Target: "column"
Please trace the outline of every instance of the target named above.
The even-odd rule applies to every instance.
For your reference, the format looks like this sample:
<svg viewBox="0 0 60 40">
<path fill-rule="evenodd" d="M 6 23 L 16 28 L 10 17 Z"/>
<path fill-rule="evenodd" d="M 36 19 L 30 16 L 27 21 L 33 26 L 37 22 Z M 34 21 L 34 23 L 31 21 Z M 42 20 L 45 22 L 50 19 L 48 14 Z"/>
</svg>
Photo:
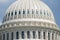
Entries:
<svg viewBox="0 0 60 40">
<path fill-rule="evenodd" d="M 52 40 L 52 31 L 50 34 L 50 40 Z"/>
<path fill-rule="evenodd" d="M 3 40 L 3 32 L 2 34 L 2 40 Z"/>
<path fill-rule="evenodd" d="M 57 40 L 58 40 L 58 32 L 57 34 Z"/>
<path fill-rule="evenodd" d="M 41 30 L 41 39 L 43 40 L 43 30 Z"/>
<path fill-rule="evenodd" d="M 2 40 L 2 34 L 0 32 L 0 40 Z"/>
<path fill-rule="evenodd" d="M 14 37 L 13 35 L 14 39 L 15 40 L 16 38 L 16 32 L 12 32 L 14 33 Z"/>
<path fill-rule="evenodd" d="M 5 40 L 7 40 L 7 33 L 5 33 Z"/>
<path fill-rule="evenodd" d="M 36 31 L 36 39 L 38 39 L 38 31 Z"/>
<path fill-rule="evenodd" d="M 45 40 L 48 40 L 48 31 L 46 31 L 46 33 L 44 34 L 46 34 L 45 38 L 47 39 Z"/>
<path fill-rule="evenodd" d="M 15 11 L 13 13 L 13 18 L 14 20 Z"/>
<path fill-rule="evenodd" d="M 54 33 L 54 40 L 55 40 L 56 33 Z"/>
<path fill-rule="evenodd" d="M 55 33 L 55 40 L 57 40 L 57 33 Z"/>
<path fill-rule="evenodd" d="M 19 12 L 20 10 L 17 12 L 16 10 L 17 14 L 17 20 L 18 18 Z"/>
<path fill-rule="evenodd" d="M 20 30 L 19 33 L 19 39 L 22 39 L 21 32 Z"/>
<path fill-rule="evenodd" d="M 33 35 L 31 30 L 30 32 L 30 36 L 31 34 L 30 38 L 33 39 Z"/>
<path fill-rule="evenodd" d="M 27 31 L 24 31 L 24 36 L 26 40 L 27 38 Z"/>
<path fill-rule="evenodd" d="M 60 34 L 59 36 L 59 40 L 60 40 Z"/>
<path fill-rule="evenodd" d="M 59 40 L 59 32 L 58 34 L 58 40 Z"/>
<path fill-rule="evenodd" d="M 59 33 L 58 35 L 58 40 L 59 40 Z"/>
</svg>

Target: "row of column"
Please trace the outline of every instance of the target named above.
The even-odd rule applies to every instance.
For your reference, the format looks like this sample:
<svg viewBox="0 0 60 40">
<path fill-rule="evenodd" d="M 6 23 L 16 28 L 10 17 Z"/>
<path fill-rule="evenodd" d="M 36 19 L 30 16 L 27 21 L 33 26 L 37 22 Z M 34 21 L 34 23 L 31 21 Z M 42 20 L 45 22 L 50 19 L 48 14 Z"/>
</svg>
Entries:
<svg viewBox="0 0 60 40">
<path fill-rule="evenodd" d="M 60 40 L 59 36 L 60 37 L 60 35 L 57 34 L 56 32 L 54 33 L 53 32 L 43 31 L 44 30 L 40 31 L 41 33 L 40 33 L 40 36 L 41 38 L 40 39 L 43 40 L 43 39 L 45 40 Z M 33 33 L 32 33 L 33 31 L 30 31 L 30 39 L 33 39 Z M 26 37 L 24 39 L 29 39 L 27 38 L 27 31 L 24 31 L 24 36 Z M 16 31 L 12 33 L 14 33 L 13 39 L 16 39 Z M 21 31 L 19 31 L 19 39 L 22 39 L 22 37 L 21 37 Z M 36 35 L 36 38 L 35 39 L 38 39 L 38 37 L 39 35 L 38 35 L 38 31 L 35 31 L 37 33 L 35 34 Z M 11 32 L 9 32 L 9 40 L 11 40 Z M 7 34 L 5 33 L 5 40 L 7 40 Z M 45 39 L 44 39 L 44 32 L 45 32 Z M 3 36 L 2 36 L 2 40 L 3 40 Z M 48 36 L 50 34 L 50 36 Z M 48 34 L 48 33 L 50 33 Z"/>
</svg>

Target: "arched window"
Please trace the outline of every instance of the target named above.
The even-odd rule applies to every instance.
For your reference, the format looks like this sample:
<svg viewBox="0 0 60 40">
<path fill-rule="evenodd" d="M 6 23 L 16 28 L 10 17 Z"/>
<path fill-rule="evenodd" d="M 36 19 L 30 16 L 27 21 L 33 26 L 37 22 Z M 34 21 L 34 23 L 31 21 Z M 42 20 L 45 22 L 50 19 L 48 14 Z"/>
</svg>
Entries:
<svg viewBox="0 0 60 40">
<path fill-rule="evenodd" d="M 47 16 L 49 16 L 48 12 L 47 11 Z"/>
<path fill-rule="evenodd" d="M 36 33 L 37 32 L 33 31 L 33 36 L 34 40 L 36 37 Z"/>
<path fill-rule="evenodd" d="M 42 10 L 40 10 L 40 14 L 42 14 Z"/>
<path fill-rule="evenodd" d="M 5 34 L 3 34 L 3 40 L 5 40 Z"/>
<path fill-rule="evenodd" d="M 23 14 L 25 14 L 25 10 L 23 10 Z"/>
<path fill-rule="evenodd" d="M 30 38 L 30 31 L 27 31 L 27 38 Z"/>
<path fill-rule="evenodd" d="M 44 10 L 44 14 L 45 16 L 45 12 Z"/>
<path fill-rule="evenodd" d="M 7 15 L 6 13 L 6 17 L 7 19 Z"/>
<path fill-rule="evenodd" d="M 16 32 L 16 39 L 19 39 L 19 32 Z"/>
<path fill-rule="evenodd" d="M 21 14 L 21 11 L 19 11 L 19 14 Z"/>
<path fill-rule="evenodd" d="M 13 16 L 13 12 L 12 11 L 11 16 Z"/>
<path fill-rule="evenodd" d="M 7 40 L 9 40 L 9 33 L 7 33 Z"/>
<path fill-rule="evenodd" d="M 50 33 L 48 33 L 48 40 L 50 40 Z"/>
<path fill-rule="evenodd" d="M 45 39 L 45 32 L 43 32 L 43 39 Z"/>
<path fill-rule="evenodd" d="M 24 39 L 24 31 L 22 31 L 21 36 L 22 34 L 22 39 Z"/>
<path fill-rule="evenodd" d="M 40 31 L 38 31 L 38 37 L 40 40 Z"/>
<path fill-rule="evenodd" d="M 11 40 L 13 40 L 13 31 L 11 34 Z"/>
<path fill-rule="evenodd" d="M 10 11 L 8 14 L 8 18 L 10 15 Z"/>
</svg>

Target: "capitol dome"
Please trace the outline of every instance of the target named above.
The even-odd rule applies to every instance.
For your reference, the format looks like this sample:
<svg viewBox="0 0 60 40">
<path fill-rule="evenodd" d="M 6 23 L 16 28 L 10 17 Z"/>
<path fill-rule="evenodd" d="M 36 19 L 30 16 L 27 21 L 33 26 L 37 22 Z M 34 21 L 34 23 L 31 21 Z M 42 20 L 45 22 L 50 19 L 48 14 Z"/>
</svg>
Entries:
<svg viewBox="0 0 60 40">
<path fill-rule="evenodd" d="M 4 25 L 5 23 L 9 23 L 18 21 L 19 22 L 26 21 L 32 23 L 32 21 L 34 22 L 38 22 L 34 25 L 38 24 L 41 25 L 38 23 L 44 22 L 42 23 L 53 24 L 55 29 L 56 27 L 56 25 L 53 14 L 50 8 L 44 3 L 40 0 L 18 0 L 16 1 L 11 5 L 10 6 L 7 10 L 4 17 L 3 21 Z M 29 23 L 24 23 L 27 24 Z M 22 24 L 22 23 L 21 22 L 21 24 Z"/>
<path fill-rule="evenodd" d="M 12 4 L 10 5 L 8 9 L 7 9 L 3 18 L 3 21 L 1 26 L 0 27 L 0 32 L 1 30 L 0 35 L 0 39 L 3 40 L 13 40 L 17 39 L 21 40 L 25 39 L 23 40 L 28 40 L 28 39 L 31 40 L 36 39 L 34 40 L 39 40 L 39 39 L 43 40 L 47 39 L 45 40 L 60 40 L 59 36 L 60 38 L 60 31 L 56 23 L 55 22 L 54 16 L 53 13 L 49 7 L 43 2 L 41 1 L 43 0 L 17 0 Z M 30 39 L 30 38 L 31 38 L 32 39 Z"/>
</svg>

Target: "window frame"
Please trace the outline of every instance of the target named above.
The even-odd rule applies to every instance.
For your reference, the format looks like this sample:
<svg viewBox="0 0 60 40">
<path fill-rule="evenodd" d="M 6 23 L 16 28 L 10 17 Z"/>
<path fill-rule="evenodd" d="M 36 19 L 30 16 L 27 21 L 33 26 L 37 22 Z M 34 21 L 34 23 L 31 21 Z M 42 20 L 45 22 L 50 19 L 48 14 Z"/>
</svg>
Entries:
<svg viewBox="0 0 60 40">
<path fill-rule="evenodd" d="M 21 34 L 22 39 L 26 38 L 24 37 L 25 35 L 24 36 L 24 31 L 22 31 Z"/>
<path fill-rule="evenodd" d="M 16 39 L 19 39 L 19 32 L 17 30 L 16 35 Z"/>
<path fill-rule="evenodd" d="M 11 40 L 13 40 L 14 34 L 13 36 L 13 32 L 11 32 Z"/>
<path fill-rule="evenodd" d="M 37 32 L 33 31 L 33 39 L 37 38 L 36 37 L 36 33 Z"/>
<path fill-rule="evenodd" d="M 5 40 L 5 34 L 3 34 L 3 40 Z"/>
<path fill-rule="evenodd" d="M 27 31 L 27 38 L 30 39 L 30 31 Z"/>
<path fill-rule="evenodd" d="M 9 40 L 9 33 L 7 33 L 7 40 Z"/>
<path fill-rule="evenodd" d="M 38 36 L 39 40 L 41 37 L 41 33 L 42 32 L 38 31 Z"/>
</svg>

